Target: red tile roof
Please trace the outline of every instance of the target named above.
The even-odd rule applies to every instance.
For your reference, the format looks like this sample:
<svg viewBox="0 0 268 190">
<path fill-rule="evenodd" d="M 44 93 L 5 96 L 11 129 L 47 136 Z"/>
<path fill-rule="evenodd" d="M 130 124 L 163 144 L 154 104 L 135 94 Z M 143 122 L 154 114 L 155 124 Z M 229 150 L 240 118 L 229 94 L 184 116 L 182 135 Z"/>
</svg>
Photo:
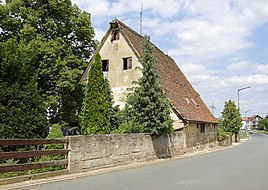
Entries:
<svg viewBox="0 0 268 190">
<path fill-rule="evenodd" d="M 243 118 L 243 121 L 250 121 L 258 117 L 261 119 L 263 119 L 261 116 L 257 115 L 253 115 L 253 116 L 245 118 Z"/>
<path fill-rule="evenodd" d="M 170 101 L 173 107 L 182 119 L 189 121 L 200 122 L 219 123 L 218 119 L 214 117 L 210 111 L 200 97 L 200 96 L 194 89 L 187 79 L 181 71 L 175 62 L 171 57 L 166 55 L 159 49 L 153 45 L 153 54 L 156 60 L 157 64 L 157 70 L 160 78 L 160 82 L 163 89 L 166 95 Z M 117 19 L 111 22 L 117 23 L 119 27 L 121 33 L 125 38 L 136 55 L 140 58 L 142 54 L 142 47 L 143 37 L 133 30 L 118 20 Z M 106 35 L 109 33 L 107 31 Z"/>
</svg>

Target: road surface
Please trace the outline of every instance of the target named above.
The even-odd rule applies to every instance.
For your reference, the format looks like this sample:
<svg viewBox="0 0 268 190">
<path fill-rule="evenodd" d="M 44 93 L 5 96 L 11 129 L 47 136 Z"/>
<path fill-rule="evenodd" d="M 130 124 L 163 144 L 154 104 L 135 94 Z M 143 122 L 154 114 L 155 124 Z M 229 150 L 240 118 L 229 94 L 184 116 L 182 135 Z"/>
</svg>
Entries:
<svg viewBox="0 0 268 190">
<path fill-rule="evenodd" d="M 175 160 L 137 168 L 111 172 L 97 175 L 78 178 L 70 180 L 55 182 L 38 186 L 19 188 L 23 190 L 189 190 L 241 190 L 268 190 L 268 182 L 267 178 L 268 174 L 268 136 L 257 134 L 253 134 L 250 139 L 238 146 L 222 151 L 184 159 Z"/>
</svg>

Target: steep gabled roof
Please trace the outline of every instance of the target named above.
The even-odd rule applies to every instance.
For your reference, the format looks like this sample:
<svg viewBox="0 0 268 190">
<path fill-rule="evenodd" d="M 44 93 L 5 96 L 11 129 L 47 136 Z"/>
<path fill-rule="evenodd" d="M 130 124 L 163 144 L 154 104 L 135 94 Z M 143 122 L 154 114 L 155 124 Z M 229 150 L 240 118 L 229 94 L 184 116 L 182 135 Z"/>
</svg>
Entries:
<svg viewBox="0 0 268 190">
<path fill-rule="evenodd" d="M 251 117 L 246 118 L 246 121 L 250 121 L 256 118 L 264 119 L 260 116 L 258 115 L 254 115 Z"/>
<path fill-rule="evenodd" d="M 179 68 L 175 62 L 172 58 L 166 55 L 159 49 L 153 45 L 153 54 L 156 60 L 157 64 L 157 69 L 160 80 L 161 85 L 166 95 L 167 96 L 176 112 L 180 115 L 183 120 L 189 121 L 200 122 L 219 123 L 218 119 L 214 117 L 202 100 L 199 95 L 194 89 Z M 121 35 L 123 35 L 127 42 L 138 57 L 141 58 L 142 52 L 142 47 L 143 37 L 133 30 L 118 20 L 116 19 L 111 22 L 113 23 L 117 23 L 120 30 Z M 103 39 L 107 39 L 106 35 Z M 105 34 L 107 35 L 109 31 Z M 102 46 L 102 43 L 99 45 Z"/>
</svg>

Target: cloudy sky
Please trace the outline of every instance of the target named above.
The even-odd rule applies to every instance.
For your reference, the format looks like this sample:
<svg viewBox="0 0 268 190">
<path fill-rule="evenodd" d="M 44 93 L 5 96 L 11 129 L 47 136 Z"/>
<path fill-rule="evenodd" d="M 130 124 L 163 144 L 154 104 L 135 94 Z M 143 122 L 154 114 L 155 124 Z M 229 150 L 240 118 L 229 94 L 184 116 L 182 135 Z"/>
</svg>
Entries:
<svg viewBox="0 0 268 190">
<path fill-rule="evenodd" d="M 213 110 L 216 117 L 220 116 L 224 106 L 224 102 L 230 99 L 237 102 L 238 89 L 249 86 L 252 88 L 240 91 L 240 106 L 242 117 L 247 111 L 247 116 L 251 116 L 257 114 L 264 116 L 268 113 L 268 4 L 267 0 L 219 0 L 216 1 L 206 0 L 95 0 L 71 0 L 81 9 L 91 13 L 93 25 L 95 29 L 97 39 L 101 40 L 109 26 L 109 22 L 115 18 L 117 18 L 136 31 L 140 32 L 140 16 L 141 6 L 143 10 L 142 34 L 149 34 L 153 43 L 164 52 L 172 57 L 205 102 L 209 108 L 213 103 L 216 108 Z"/>
</svg>

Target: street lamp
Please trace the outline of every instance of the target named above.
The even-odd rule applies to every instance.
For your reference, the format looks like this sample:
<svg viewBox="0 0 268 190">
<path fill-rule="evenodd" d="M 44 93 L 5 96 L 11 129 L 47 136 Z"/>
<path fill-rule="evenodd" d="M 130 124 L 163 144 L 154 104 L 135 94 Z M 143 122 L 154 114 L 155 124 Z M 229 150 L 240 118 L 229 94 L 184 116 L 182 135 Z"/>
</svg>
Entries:
<svg viewBox="0 0 268 190">
<path fill-rule="evenodd" d="M 251 86 L 247 86 L 249 87 L 246 87 L 238 89 L 238 110 L 240 110 L 239 101 L 239 92 L 246 89 L 251 88 Z"/>
</svg>

